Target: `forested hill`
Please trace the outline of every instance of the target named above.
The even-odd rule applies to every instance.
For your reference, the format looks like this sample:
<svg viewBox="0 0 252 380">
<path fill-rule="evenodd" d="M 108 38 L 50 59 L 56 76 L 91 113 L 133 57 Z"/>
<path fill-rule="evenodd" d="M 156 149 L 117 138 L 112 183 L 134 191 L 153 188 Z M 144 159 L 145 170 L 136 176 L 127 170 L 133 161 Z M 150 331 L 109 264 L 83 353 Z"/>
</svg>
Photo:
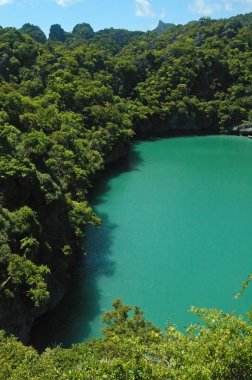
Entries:
<svg viewBox="0 0 252 380">
<path fill-rule="evenodd" d="M 100 220 L 93 212 L 87 201 L 87 194 L 95 174 L 104 167 L 104 162 L 112 161 L 126 152 L 134 134 L 189 133 L 229 133 L 234 126 L 251 124 L 252 68 L 252 14 L 224 20 L 201 19 L 183 26 L 171 26 L 162 33 L 149 32 L 145 33 L 111 29 L 95 33 L 88 24 L 79 24 L 68 34 L 58 25 L 52 25 L 48 40 L 38 27 L 26 24 L 19 30 L 8 28 L 0 28 L 0 179 L 0 224 L 0 327 L 27 340 L 30 327 L 36 317 L 55 304 L 63 295 L 74 259 L 81 250 L 85 224 L 90 223 L 100 224 Z"/>
</svg>

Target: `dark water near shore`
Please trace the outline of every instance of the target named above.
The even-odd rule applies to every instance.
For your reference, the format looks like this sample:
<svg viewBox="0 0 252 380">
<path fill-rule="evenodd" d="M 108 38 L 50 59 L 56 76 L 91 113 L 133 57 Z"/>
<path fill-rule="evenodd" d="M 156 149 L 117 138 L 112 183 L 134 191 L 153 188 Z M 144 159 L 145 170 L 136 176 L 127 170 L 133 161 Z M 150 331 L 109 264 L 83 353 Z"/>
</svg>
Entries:
<svg viewBox="0 0 252 380">
<path fill-rule="evenodd" d="M 129 157 L 112 166 L 104 173 L 95 186 L 92 196 L 92 203 L 97 213 L 103 220 L 103 226 L 99 229 L 92 227 L 87 228 L 86 251 L 87 255 L 80 261 L 70 288 L 62 304 L 39 320 L 32 331 L 32 343 L 39 348 L 60 343 L 66 346 L 98 335 L 101 327 L 99 322 L 102 312 L 111 309 L 111 304 L 116 297 L 120 297 L 125 304 L 139 305 L 144 309 L 146 317 L 162 328 L 171 322 L 181 329 L 197 320 L 188 310 L 190 306 L 222 308 L 226 313 L 236 309 L 239 315 L 249 310 L 252 299 L 252 285 L 239 300 L 233 300 L 234 295 L 240 290 L 241 284 L 252 271 L 252 140 L 229 136 L 211 136 L 204 137 L 176 138 L 144 141 L 135 143 Z"/>
</svg>

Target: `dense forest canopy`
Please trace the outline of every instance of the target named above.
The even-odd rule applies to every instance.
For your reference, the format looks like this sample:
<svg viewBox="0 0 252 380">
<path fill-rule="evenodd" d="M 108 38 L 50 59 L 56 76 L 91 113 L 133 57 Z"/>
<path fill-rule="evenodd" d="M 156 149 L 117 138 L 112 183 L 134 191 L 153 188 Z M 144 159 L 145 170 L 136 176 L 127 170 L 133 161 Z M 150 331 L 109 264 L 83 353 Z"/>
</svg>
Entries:
<svg viewBox="0 0 252 380">
<path fill-rule="evenodd" d="M 6 338 L 2 332 L 0 336 L 0 359 L 2 364 L 0 368 L 0 378 L 14 380 L 99 380 L 103 379 L 114 380 L 162 380 L 166 379 L 183 380 L 209 380 L 218 379 L 225 380 L 251 379 L 252 365 L 252 326 L 241 319 L 215 310 L 209 311 L 195 308 L 194 312 L 204 320 L 204 326 L 191 326 L 184 335 L 170 325 L 164 333 L 144 319 L 142 311 L 137 307 L 133 309 L 116 300 L 112 311 L 105 314 L 102 320 L 105 324 L 103 338 L 92 340 L 84 344 L 75 345 L 70 349 L 55 348 L 45 350 L 40 356 L 32 347 L 25 347 L 14 338 Z"/>
<path fill-rule="evenodd" d="M 80 251 L 85 224 L 92 223 L 98 225 L 102 222 L 93 212 L 87 200 L 87 196 L 94 175 L 102 169 L 105 163 L 113 160 L 126 153 L 134 135 L 173 133 L 229 133 L 235 126 L 250 126 L 252 118 L 251 102 L 252 90 L 252 14 L 247 14 L 223 20 L 204 18 L 186 25 L 171 25 L 162 32 L 132 32 L 112 28 L 96 32 L 86 23 L 76 25 L 71 33 L 66 33 L 59 24 L 52 25 L 48 39 L 40 28 L 31 24 L 26 24 L 19 30 L 12 28 L 0 28 L 0 207 L 0 327 L 26 341 L 32 323 L 36 317 L 59 301 L 64 292 L 74 259 Z M 10 350 L 17 349 L 17 355 L 36 362 L 38 358 L 35 353 L 18 345 L 14 340 L 9 340 Z M 245 335 L 251 332 L 251 327 L 231 318 L 227 322 L 238 326 Z M 177 332 L 170 338 L 188 346 L 191 338 L 183 337 Z M 72 349 L 76 355 L 89 355 L 90 346 Z M 211 329 L 191 339 L 210 339 L 214 334 Z M 172 353 L 168 359 L 162 358 L 163 371 L 171 369 Z M 155 354 L 148 353 L 151 363 L 160 363 Z M 57 350 L 52 353 L 54 360 L 62 360 Z M 140 336 L 133 336 L 130 344 L 135 345 Z M 165 350 L 167 336 L 158 349 Z M 240 342 L 239 329 L 234 338 Z M 7 344 L 4 337 L 0 345 Z M 221 328 L 225 330 L 226 320 Z M 138 378 L 134 377 L 114 377 L 118 378 Z"/>
</svg>

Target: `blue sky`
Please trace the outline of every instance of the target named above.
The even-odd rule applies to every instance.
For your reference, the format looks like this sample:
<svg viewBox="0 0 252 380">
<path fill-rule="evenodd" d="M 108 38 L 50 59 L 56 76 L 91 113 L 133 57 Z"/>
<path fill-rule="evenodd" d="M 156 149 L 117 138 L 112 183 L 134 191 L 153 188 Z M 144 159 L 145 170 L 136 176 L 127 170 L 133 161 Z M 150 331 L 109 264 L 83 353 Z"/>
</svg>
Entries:
<svg viewBox="0 0 252 380">
<path fill-rule="evenodd" d="M 74 26 L 78 23 L 85 22 L 89 23 L 95 31 L 109 27 L 119 28 L 123 28 L 131 30 L 149 30 L 154 28 L 157 24 L 160 18 L 165 22 L 180 23 L 184 24 L 189 21 L 197 19 L 203 16 L 209 16 L 213 18 L 229 17 L 241 13 L 246 13 L 252 11 L 252 0 L 0 0 L 0 25 L 4 26 L 11 26 L 20 27 L 27 22 L 40 26 L 47 34 L 51 24 L 59 23 L 67 31 L 71 31 Z"/>
</svg>

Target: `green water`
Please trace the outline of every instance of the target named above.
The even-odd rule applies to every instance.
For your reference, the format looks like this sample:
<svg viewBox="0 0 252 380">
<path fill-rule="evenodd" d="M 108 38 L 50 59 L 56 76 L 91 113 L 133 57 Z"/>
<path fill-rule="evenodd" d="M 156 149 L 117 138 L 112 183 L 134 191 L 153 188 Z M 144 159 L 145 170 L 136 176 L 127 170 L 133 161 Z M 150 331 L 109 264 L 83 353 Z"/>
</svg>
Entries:
<svg viewBox="0 0 252 380">
<path fill-rule="evenodd" d="M 126 304 L 139 305 L 144 309 L 146 317 L 162 328 L 170 322 L 182 329 L 197 319 L 188 310 L 191 305 L 202 307 L 216 307 L 228 312 L 235 310 L 240 314 L 245 314 L 252 302 L 252 285 L 238 301 L 233 299 L 247 275 L 252 272 L 252 201 L 251 197 L 252 185 L 252 141 L 247 138 L 211 136 L 209 137 L 175 138 L 146 141 L 135 143 L 128 160 L 123 160 L 108 170 L 97 183 L 92 198 L 92 203 L 97 213 L 104 221 L 103 226 L 98 230 L 93 227 L 87 229 L 86 249 L 87 255 L 79 265 L 72 284 L 63 304 L 39 323 L 33 333 L 33 340 L 38 346 L 61 342 L 66 345 L 99 335 L 101 315 L 105 310 L 109 310 L 114 299 L 119 296 Z"/>
</svg>

